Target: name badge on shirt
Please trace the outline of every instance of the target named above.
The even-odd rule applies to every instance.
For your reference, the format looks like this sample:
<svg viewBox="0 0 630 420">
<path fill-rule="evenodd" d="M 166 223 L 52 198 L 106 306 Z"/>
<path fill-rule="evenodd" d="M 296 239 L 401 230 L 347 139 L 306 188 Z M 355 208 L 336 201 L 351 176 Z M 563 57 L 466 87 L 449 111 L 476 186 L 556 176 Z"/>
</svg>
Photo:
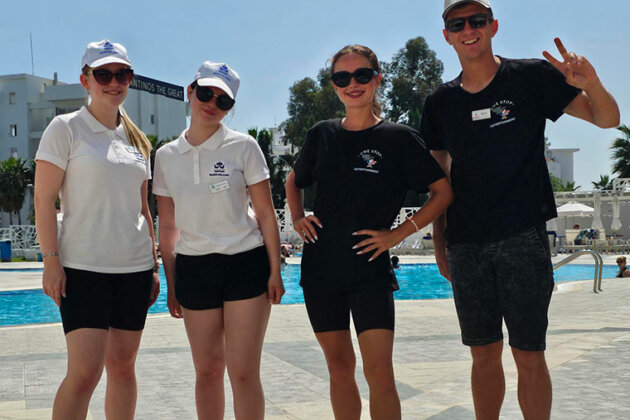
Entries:
<svg viewBox="0 0 630 420">
<path fill-rule="evenodd" d="M 210 187 L 210 191 L 213 193 L 217 193 L 221 191 L 228 190 L 230 187 L 228 181 L 218 182 L 220 183 L 211 184 Z"/>
<path fill-rule="evenodd" d="M 492 118 L 491 117 L 491 110 L 492 109 L 488 108 L 487 109 L 483 109 L 477 110 L 472 111 L 472 120 L 475 121 L 483 120 Z"/>
</svg>

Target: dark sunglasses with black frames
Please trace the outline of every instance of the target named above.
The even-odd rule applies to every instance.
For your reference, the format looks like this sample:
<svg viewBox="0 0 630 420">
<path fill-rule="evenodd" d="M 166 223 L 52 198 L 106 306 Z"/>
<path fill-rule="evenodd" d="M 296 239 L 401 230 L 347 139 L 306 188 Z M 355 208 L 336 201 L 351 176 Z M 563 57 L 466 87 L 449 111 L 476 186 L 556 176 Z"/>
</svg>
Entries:
<svg viewBox="0 0 630 420">
<path fill-rule="evenodd" d="M 123 68 L 115 72 L 115 73 L 107 69 L 98 68 L 96 69 L 92 69 L 84 73 L 87 75 L 92 74 L 97 83 L 104 86 L 109 85 L 114 77 L 121 84 L 126 85 L 130 84 L 134 76 L 134 71 L 130 68 Z"/>
<path fill-rule="evenodd" d="M 191 88 L 195 90 L 195 93 L 198 100 L 205 103 L 210 102 L 215 96 L 215 94 L 210 87 L 204 86 L 199 86 L 196 81 L 191 84 Z M 235 104 L 235 100 L 231 98 L 226 94 L 221 94 L 216 96 L 216 104 L 219 109 L 223 111 L 227 111 L 231 109 Z"/>
<path fill-rule="evenodd" d="M 449 32 L 461 32 L 465 27 L 467 21 L 472 29 L 477 29 L 482 28 L 486 26 L 493 19 L 487 14 L 484 13 L 480 14 L 475 14 L 470 16 L 447 19 L 445 22 L 445 29 Z"/>
<path fill-rule="evenodd" d="M 359 84 L 366 84 L 370 82 L 373 78 L 379 74 L 375 69 L 367 67 L 357 69 L 351 73 L 347 71 L 334 72 L 331 76 L 332 82 L 337 86 L 341 88 L 347 87 L 350 83 L 353 77 Z"/>
</svg>

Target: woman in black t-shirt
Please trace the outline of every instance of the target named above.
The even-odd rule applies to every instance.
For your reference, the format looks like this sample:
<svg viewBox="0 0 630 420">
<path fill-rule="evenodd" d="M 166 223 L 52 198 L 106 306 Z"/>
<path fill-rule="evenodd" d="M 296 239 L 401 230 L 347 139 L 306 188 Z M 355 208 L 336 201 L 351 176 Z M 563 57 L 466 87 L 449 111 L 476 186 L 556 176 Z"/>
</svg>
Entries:
<svg viewBox="0 0 630 420">
<path fill-rule="evenodd" d="M 335 418 L 359 419 L 361 411 L 360 395 L 354 378 L 355 356 L 349 329 L 350 312 L 353 319 L 363 360 L 364 373 L 370 388 L 370 412 L 373 419 L 401 419 L 400 404 L 395 385 L 392 362 L 394 330 L 394 309 L 393 294 L 395 278 L 387 250 L 429 223 L 446 209 L 452 200 L 452 191 L 443 173 L 428 152 L 417 132 L 409 127 L 381 120 L 376 93 L 382 78 L 378 60 L 370 48 L 350 44 L 333 57 L 331 66 L 333 87 L 345 107 L 346 117 L 340 120 L 322 121 L 309 130 L 298 160 L 286 183 L 287 198 L 294 227 L 305 243 L 302 260 L 302 285 L 309 318 L 326 358 L 330 375 L 331 397 Z M 399 212 L 407 190 L 426 192 L 428 187 L 432 195 L 429 201 L 414 215 L 395 229 L 389 230 Z M 302 201 L 302 189 L 315 183 L 317 187 L 313 215 L 305 216 Z"/>
</svg>

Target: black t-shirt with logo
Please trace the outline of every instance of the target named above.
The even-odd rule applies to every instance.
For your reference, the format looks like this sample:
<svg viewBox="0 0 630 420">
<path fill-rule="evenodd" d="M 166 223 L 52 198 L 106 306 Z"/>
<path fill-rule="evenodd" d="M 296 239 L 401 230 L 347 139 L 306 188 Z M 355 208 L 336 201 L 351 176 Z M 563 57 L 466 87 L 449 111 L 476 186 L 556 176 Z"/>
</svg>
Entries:
<svg viewBox="0 0 630 420">
<path fill-rule="evenodd" d="M 396 283 L 387 252 L 371 262 L 367 262 L 372 253 L 358 256 L 352 247 L 367 236 L 352 236 L 353 232 L 363 229 L 381 230 L 390 228 L 399 212 L 407 190 L 422 192 L 428 191 L 427 186 L 445 176 L 428 151 L 418 132 L 406 126 L 383 121 L 365 130 L 349 131 L 342 127 L 340 119 L 320 122 L 309 130 L 299 157 L 294 167 L 295 183 L 299 189 L 317 184 L 313 211 L 323 224 L 323 229 L 317 228 L 318 240 L 313 244 L 305 244 L 302 259 L 301 286 L 325 290 L 357 290 L 373 286 L 391 285 Z"/>
<path fill-rule="evenodd" d="M 448 210 L 446 235 L 448 243 L 488 242 L 506 238 L 530 226 L 541 223 L 557 216 L 555 203 L 546 162 L 544 136 L 546 119 L 556 120 L 563 114 L 563 110 L 581 91 L 567 84 L 563 75 L 546 61 L 534 59 L 516 60 L 501 58 L 500 68 L 491 83 L 479 93 L 471 94 L 460 88 L 461 76 L 441 86 L 426 99 L 420 132 L 431 150 L 447 150 L 452 158 L 451 179 L 455 200 Z"/>
</svg>

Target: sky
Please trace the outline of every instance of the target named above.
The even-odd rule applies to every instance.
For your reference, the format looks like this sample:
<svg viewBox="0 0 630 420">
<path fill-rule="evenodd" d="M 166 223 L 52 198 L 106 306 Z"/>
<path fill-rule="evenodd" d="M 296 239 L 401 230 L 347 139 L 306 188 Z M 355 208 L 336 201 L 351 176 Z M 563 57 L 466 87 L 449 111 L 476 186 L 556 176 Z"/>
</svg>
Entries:
<svg viewBox="0 0 630 420">
<path fill-rule="evenodd" d="M 0 28 L 0 74 L 32 73 L 30 39 L 32 33 L 35 76 L 52 78 L 56 71 L 61 82 L 78 83 L 81 57 L 88 42 L 108 39 L 126 46 L 137 74 L 183 86 L 188 85 L 203 60 L 226 62 L 240 74 L 241 84 L 234 112 L 225 123 L 233 129 L 244 131 L 251 127 L 266 128 L 276 126 L 286 119 L 290 85 L 305 77 L 314 77 L 336 51 L 347 44 L 358 43 L 366 45 L 375 51 L 381 61 L 387 61 L 412 38 L 422 35 L 444 64 L 443 81 L 451 80 L 459 74 L 460 66 L 454 51 L 442 38 L 442 0 L 345 1 L 341 0 L 201 1 L 113 1 L 102 2 L 67 0 L 56 2 L 35 0 L 21 1 L 2 0 L 3 21 Z M 620 107 L 623 123 L 630 124 L 630 84 L 626 81 L 630 60 L 629 2 L 625 0 L 609 0 L 604 3 L 582 0 L 492 0 L 494 16 L 499 22 L 499 30 L 493 42 L 494 53 L 509 58 L 541 58 L 545 48 L 558 57 L 552 38 L 559 36 L 568 50 L 583 55 L 592 62 L 605 86 L 615 97 Z M 611 174 L 610 143 L 621 134 L 616 129 L 602 130 L 567 115 L 553 123 L 549 122 L 546 133 L 553 148 L 580 148 L 575 155 L 574 170 L 576 184 L 589 191 L 600 174 Z"/>
</svg>

